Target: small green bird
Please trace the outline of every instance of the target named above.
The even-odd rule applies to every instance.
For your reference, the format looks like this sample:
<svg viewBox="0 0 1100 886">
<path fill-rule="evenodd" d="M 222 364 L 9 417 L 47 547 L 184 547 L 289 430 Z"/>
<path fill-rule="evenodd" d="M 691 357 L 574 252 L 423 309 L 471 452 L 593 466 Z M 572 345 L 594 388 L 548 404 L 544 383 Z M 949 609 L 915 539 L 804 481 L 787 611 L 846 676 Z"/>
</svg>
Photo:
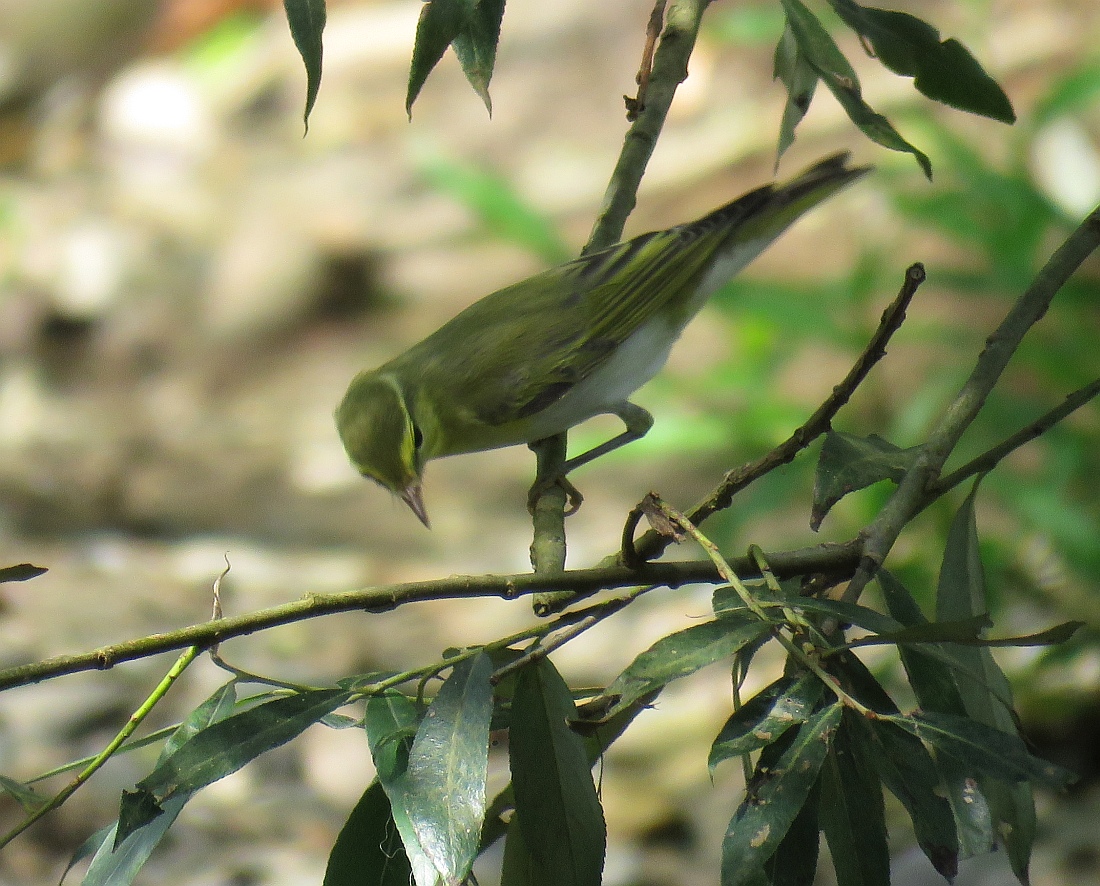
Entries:
<svg viewBox="0 0 1100 886">
<path fill-rule="evenodd" d="M 868 171 L 868 167 L 849 167 L 846 152 L 821 161 L 786 185 L 761 187 L 695 221 L 633 238 L 535 275 L 480 299 L 419 343 L 382 366 L 355 376 L 334 416 L 346 451 L 359 472 L 399 496 L 426 526 L 430 526 L 422 495 L 424 464 L 434 458 L 537 441 L 563 432 L 598 414 L 614 414 L 624 422 L 625 432 L 566 462 L 563 474 L 645 434 L 653 424 L 653 416 L 627 398 L 661 369 L 680 333 L 707 300 L 803 213 Z"/>
</svg>

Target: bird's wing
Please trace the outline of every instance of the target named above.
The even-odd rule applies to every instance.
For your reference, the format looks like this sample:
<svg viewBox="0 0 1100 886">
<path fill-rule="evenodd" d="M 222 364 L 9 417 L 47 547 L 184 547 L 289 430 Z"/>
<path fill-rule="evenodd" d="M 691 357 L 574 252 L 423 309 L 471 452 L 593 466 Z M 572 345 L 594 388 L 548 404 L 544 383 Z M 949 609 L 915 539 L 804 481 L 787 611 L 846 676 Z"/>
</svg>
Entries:
<svg viewBox="0 0 1100 886">
<path fill-rule="evenodd" d="M 688 226 L 648 234 L 583 257 L 496 292 L 475 303 L 403 357 L 417 362 L 427 385 L 438 373 L 478 421 L 497 426 L 528 417 L 546 408 L 598 368 L 628 338 L 665 306 L 689 298 L 727 231 L 712 231 L 709 236 L 694 235 Z"/>
</svg>

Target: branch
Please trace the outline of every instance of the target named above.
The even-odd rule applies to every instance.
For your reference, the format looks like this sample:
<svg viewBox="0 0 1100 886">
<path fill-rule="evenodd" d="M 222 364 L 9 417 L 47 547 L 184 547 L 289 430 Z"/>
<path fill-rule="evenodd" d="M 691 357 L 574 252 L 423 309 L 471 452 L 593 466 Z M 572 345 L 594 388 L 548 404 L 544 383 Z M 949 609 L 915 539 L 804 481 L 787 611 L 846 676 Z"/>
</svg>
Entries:
<svg viewBox="0 0 1100 886">
<path fill-rule="evenodd" d="M 691 583 L 720 581 L 715 565 L 708 560 L 648 564 L 637 570 L 616 566 L 548 573 L 478 576 L 454 576 L 443 579 L 382 586 L 333 594 L 313 594 L 296 601 L 246 614 L 201 623 L 176 631 L 151 635 L 79 654 L 61 656 L 0 671 L 0 691 L 67 674 L 112 668 L 117 664 L 191 646 L 206 648 L 223 641 L 280 625 L 341 612 L 360 611 L 382 613 L 412 602 L 494 596 L 509 599 L 544 591 L 568 590 L 577 595 L 590 595 L 604 589 L 650 585 L 674 588 Z M 839 544 L 826 544 L 767 555 L 774 571 L 783 578 L 820 573 L 852 573 L 860 561 L 860 540 Z M 745 556 L 730 562 L 745 577 L 759 574 L 758 567 Z"/>
<path fill-rule="evenodd" d="M 1100 377 L 1067 396 L 1062 403 L 986 452 L 928 486 L 926 498 L 929 504 L 970 477 L 987 472 L 1015 450 L 1037 438 L 1100 394 Z"/>
<path fill-rule="evenodd" d="M 664 7 L 663 0 L 655 6 L 648 28 L 643 70 L 652 51 L 652 67 L 644 84 L 639 73 L 641 107 L 635 107 L 632 125 L 626 134 L 619 158 L 604 196 L 602 208 L 582 255 L 616 243 L 621 238 L 626 219 L 635 205 L 637 189 L 654 148 L 678 86 L 687 77 L 687 64 L 693 49 L 703 13 L 711 0 L 672 0 L 659 46 L 653 53 L 652 40 L 660 26 L 659 13 Z M 566 497 L 564 488 L 540 483 L 556 463 L 561 466 L 565 462 L 566 437 L 564 433 L 547 441 L 538 441 L 536 486 L 532 488 L 531 507 L 533 518 L 532 564 L 536 572 L 558 572 L 564 569 L 566 553 L 565 515 Z M 537 615 L 549 615 L 568 604 L 569 595 L 537 597 L 533 604 Z"/>
<path fill-rule="evenodd" d="M 860 568 L 842 597 L 849 602 L 857 600 L 867 584 L 875 575 L 904 527 L 926 504 L 929 491 L 964 432 L 974 420 L 1027 332 L 1046 312 L 1053 298 L 1071 275 L 1100 244 L 1100 210 L 1098 206 L 1056 251 L 1028 289 L 1017 301 L 987 342 L 969 377 L 941 418 L 922 450 L 877 518 L 864 532 L 866 543 Z"/>
<path fill-rule="evenodd" d="M 688 518 L 697 526 L 714 513 L 729 507 L 735 495 L 760 478 L 781 465 L 789 463 L 814 440 L 831 429 L 831 420 L 848 401 L 876 363 L 886 355 L 886 344 L 903 323 L 909 304 L 926 277 L 923 265 L 917 262 L 908 268 L 900 292 L 883 313 L 876 331 L 846 376 L 804 424 L 797 429 L 787 440 L 760 458 L 726 474 L 722 482 L 701 502 L 688 512 Z M 620 555 L 620 562 L 637 562 L 629 559 L 650 560 L 660 555 L 670 542 L 669 538 L 650 530 L 628 550 L 626 544 Z"/>
</svg>

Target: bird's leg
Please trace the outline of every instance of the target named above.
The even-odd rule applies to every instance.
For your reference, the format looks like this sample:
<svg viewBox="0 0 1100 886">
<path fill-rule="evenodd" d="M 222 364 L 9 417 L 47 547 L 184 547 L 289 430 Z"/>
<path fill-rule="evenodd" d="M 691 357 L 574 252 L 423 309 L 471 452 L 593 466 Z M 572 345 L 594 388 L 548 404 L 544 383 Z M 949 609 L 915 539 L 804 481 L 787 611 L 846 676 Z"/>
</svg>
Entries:
<svg viewBox="0 0 1100 886">
<path fill-rule="evenodd" d="M 644 436 L 652 427 L 654 419 L 647 410 L 625 400 L 608 411 L 621 419 L 626 427 L 622 433 L 603 443 L 562 463 L 557 471 L 540 473 L 531 488 L 528 500 L 528 508 L 533 514 L 535 502 L 547 488 L 558 484 L 566 493 L 569 501 L 568 515 L 575 514 L 584 498 L 566 476 L 571 471 Z M 528 446 L 537 453 L 541 441 L 535 441 Z"/>
<path fill-rule="evenodd" d="M 551 488 L 557 486 L 564 492 L 568 499 L 568 508 L 565 512 L 566 516 L 573 514 L 579 509 L 583 497 L 573 484 L 565 478 L 565 446 L 564 439 L 559 444 L 556 437 L 531 442 L 528 447 L 536 453 L 538 466 L 536 477 L 528 496 L 528 510 L 533 516 L 539 499 Z M 557 450 L 554 444 L 558 444 L 561 448 Z"/>
<path fill-rule="evenodd" d="M 632 403 L 625 401 L 609 410 L 609 414 L 614 414 L 622 420 L 626 428 L 623 432 L 611 439 L 565 462 L 562 469 L 563 475 L 633 441 L 644 437 L 651 428 L 654 422 L 652 415 L 645 409 Z"/>
</svg>

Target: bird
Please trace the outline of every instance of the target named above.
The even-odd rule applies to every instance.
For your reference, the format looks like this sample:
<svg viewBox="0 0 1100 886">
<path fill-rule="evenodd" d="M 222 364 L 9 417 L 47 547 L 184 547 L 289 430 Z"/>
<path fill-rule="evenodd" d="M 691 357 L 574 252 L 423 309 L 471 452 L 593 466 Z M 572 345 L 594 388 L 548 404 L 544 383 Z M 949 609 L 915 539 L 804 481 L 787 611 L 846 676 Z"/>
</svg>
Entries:
<svg viewBox="0 0 1100 886">
<path fill-rule="evenodd" d="M 427 528 L 431 526 L 423 495 L 424 468 L 431 459 L 539 441 L 557 435 L 599 414 L 617 415 L 626 429 L 613 438 L 565 462 L 560 479 L 573 496 L 566 473 L 646 434 L 654 420 L 648 411 L 629 401 L 632 394 L 662 368 L 677 338 L 706 301 L 806 211 L 870 171 L 870 166 L 850 166 L 847 151 L 825 158 L 785 184 L 760 187 L 694 221 L 642 235 L 587 254 L 484 296 L 417 344 L 379 367 L 356 374 L 335 412 L 337 430 L 352 465 L 362 474 L 398 496 Z"/>
</svg>

